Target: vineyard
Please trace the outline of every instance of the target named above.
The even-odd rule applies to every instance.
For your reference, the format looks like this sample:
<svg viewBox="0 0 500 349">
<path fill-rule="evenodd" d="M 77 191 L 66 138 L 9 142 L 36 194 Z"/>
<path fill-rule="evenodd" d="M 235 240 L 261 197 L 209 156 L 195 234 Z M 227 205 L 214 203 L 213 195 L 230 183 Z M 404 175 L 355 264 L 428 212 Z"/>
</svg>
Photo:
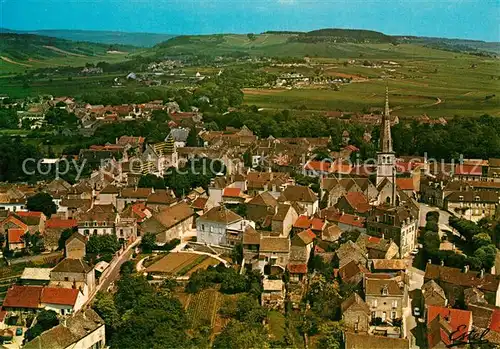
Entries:
<svg viewBox="0 0 500 349">
<path fill-rule="evenodd" d="M 208 326 L 213 327 L 221 302 L 223 296 L 216 290 L 212 289 L 209 289 L 198 292 L 197 294 L 191 295 L 187 309 L 187 314 L 193 328 L 198 328 L 202 326 Z"/>
</svg>

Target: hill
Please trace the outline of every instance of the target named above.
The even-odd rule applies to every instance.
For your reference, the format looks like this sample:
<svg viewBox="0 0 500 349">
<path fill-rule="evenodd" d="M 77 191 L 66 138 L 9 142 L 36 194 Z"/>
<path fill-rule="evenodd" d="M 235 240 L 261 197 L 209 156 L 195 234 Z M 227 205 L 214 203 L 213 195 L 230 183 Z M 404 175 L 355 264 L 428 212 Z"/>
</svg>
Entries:
<svg viewBox="0 0 500 349">
<path fill-rule="evenodd" d="M 404 43 L 413 43 L 441 49 L 459 52 L 480 53 L 487 53 L 500 54 L 500 42 L 488 42 L 476 40 L 454 39 L 431 37 L 403 36 L 394 36 L 398 41 Z"/>
<path fill-rule="evenodd" d="M 0 73 L 15 72 L 29 68 L 34 68 L 52 66 L 61 66 L 66 65 L 81 66 L 87 63 L 102 61 L 115 61 L 125 59 L 129 53 L 137 50 L 134 46 L 114 45 L 109 45 L 86 42 L 80 42 L 30 34 L 1 33 L 0 36 Z"/>
<path fill-rule="evenodd" d="M 129 45 L 139 47 L 150 47 L 174 37 L 175 35 L 151 33 L 135 33 L 115 31 L 102 31 L 80 30 L 46 30 L 24 31 L 19 31 L 2 28 L 0 28 L 0 33 L 31 34 L 43 36 L 52 37 L 76 41 L 82 41 L 107 44 Z"/>
</svg>

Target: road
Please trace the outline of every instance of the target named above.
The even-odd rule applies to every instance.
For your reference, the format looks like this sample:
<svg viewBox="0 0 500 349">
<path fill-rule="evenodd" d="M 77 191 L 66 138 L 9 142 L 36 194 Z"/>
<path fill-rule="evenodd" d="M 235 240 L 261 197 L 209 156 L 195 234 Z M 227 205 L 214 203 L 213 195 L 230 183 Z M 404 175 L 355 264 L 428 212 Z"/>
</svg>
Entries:
<svg viewBox="0 0 500 349">
<path fill-rule="evenodd" d="M 135 248 L 140 242 L 141 238 L 140 237 L 129 246 L 128 246 L 124 253 L 115 261 L 111 261 L 109 268 L 111 268 L 108 273 L 106 277 L 101 281 L 99 285 L 97 285 L 94 291 L 90 296 L 86 303 L 86 304 L 90 304 L 98 291 L 102 290 L 106 291 L 111 284 L 118 280 L 121 266 L 125 261 L 129 260 L 133 253 Z"/>
<path fill-rule="evenodd" d="M 442 210 L 437 207 L 433 207 L 426 204 L 420 203 L 419 202 L 420 210 L 420 217 L 419 224 L 421 227 L 425 226 L 426 222 L 426 214 L 429 212 L 434 211 L 438 211 L 439 213 L 439 220 L 438 224 L 444 226 L 448 227 L 449 230 L 452 231 L 451 227 L 448 226 L 449 218 L 451 215 L 449 212 Z"/>
</svg>

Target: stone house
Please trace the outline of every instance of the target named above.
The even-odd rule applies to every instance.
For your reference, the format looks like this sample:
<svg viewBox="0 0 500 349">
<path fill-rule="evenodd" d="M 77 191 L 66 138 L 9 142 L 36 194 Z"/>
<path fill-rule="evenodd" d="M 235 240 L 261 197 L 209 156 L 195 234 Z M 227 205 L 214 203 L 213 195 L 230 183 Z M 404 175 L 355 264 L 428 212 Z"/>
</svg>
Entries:
<svg viewBox="0 0 500 349">
<path fill-rule="evenodd" d="M 279 309 L 283 308 L 284 304 L 285 296 L 285 283 L 281 280 L 275 280 L 263 279 L 263 291 L 261 297 L 261 305 L 265 307 L 275 309 Z"/>
<path fill-rule="evenodd" d="M 45 248 L 51 250 L 57 250 L 59 243 L 59 239 L 63 231 L 68 229 L 72 229 L 77 227 L 77 219 L 61 219 L 56 217 L 52 217 L 46 221 L 45 226 L 45 231 L 43 235 Z"/>
<path fill-rule="evenodd" d="M 244 264 L 248 266 L 253 270 L 259 268 L 258 264 L 259 250 L 260 244 L 261 234 L 257 231 L 251 226 L 247 226 L 247 227 L 243 233 L 242 242 L 243 248 L 243 252 Z"/>
<path fill-rule="evenodd" d="M 429 306 L 435 306 L 446 307 L 448 303 L 444 290 L 433 280 L 428 280 L 421 288 L 423 299 L 425 309 Z"/>
<path fill-rule="evenodd" d="M 394 319 L 403 319 L 404 310 L 407 306 L 408 302 L 408 292 L 406 282 L 398 277 L 388 279 L 386 278 L 377 278 L 374 274 L 366 276 L 364 281 L 365 297 L 366 302 L 370 308 L 371 315 L 371 319 L 380 318 L 385 323 L 393 323 Z"/>
<path fill-rule="evenodd" d="M 308 216 L 311 216 L 317 212 L 319 208 L 319 203 L 317 195 L 308 187 L 302 186 L 291 185 L 287 186 L 278 199 L 278 202 L 285 203 L 294 204 L 298 204 L 304 208 Z"/>
<path fill-rule="evenodd" d="M 111 235 L 115 234 L 115 224 L 119 222 L 119 217 L 113 205 L 109 204 L 110 205 L 94 205 L 91 209 L 77 216 L 78 232 L 84 236 L 88 236 L 92 234 L 97 235 Z"/>
<path fill-rule="evenodd" d="M 425 270 L 424 283 L 433 280 L 443 289 L 447 299 L 451 306 L 464 301 L 464 291 L 468 288 L 475 287 L 479 290 L 484 293 L 485 297 L 489 304 L 500 306 L 500 276 L 482 272 L 469 271 L 468 266 L 465 266 L 464 272 L 460 269 L 437 265 L 428 263 Z"/>
<path fill-rule="evenodd" d="M 262 192 L 256 196 L 246 203 L 247 211 L 247 218 L 256 222 L 262 221 L 269 215 L 274 215 L 278 204 L 277 200 L 268 192 Z"/>
<path fill-rule="evenodd" d="M 84 259 L 86 252 L 86 248 L 87 238 L 79 233 L 74 233 L 65 243 L 65 257 L 72 259 Z"/>
<path fill-rule="evenodd" d="M 263 274 L 268 275 L 280 274 L 284 272 L 289 261 L 290 253 L 290 239 L 287 237 L 273 237 L 267 236 L 265 237 L 261 237 L 259 249 L 259 268 Z"/>
<path fill-rule="evenodd" d="M 366 217 L 369 213 L 371 209 L 371 205 L 369 203 L 367 197 L 363 193 L 359 192 L 348 192 L 339 198 L 335 206 L 340 212 Z"/>
<path fill-rule="evenodd" d="M 94 290 L 96 285 L 94 268 L 93 268 L 84 261 L 80 259 L 73 259 L 65 258 L 60 262 L 51 270 L 50 275 L 51 280 L 49 286 L 68 288 L 77 288 L 87 297 Z"/>
<path fill-rule="evenodd" d="M 182 240 L 190 230 L 193 230 L 195 211 L 185 202 L 180 202 L 178 204 L 165 208 L 158 212 L 153 214 L 150 218 L 146 220 L 141 224 L 140 229 L 142 233 L 151 233 L 155 234 L 157 243 L 161 245 L 174 239 L 178 239 Z"/>
<path fill-rule="evenodd" d="M 287 237 L 292 229 L 294 222 L 298 219 L 298 214 L 292 205 L 280 203 L 276 207 L 276 211 L 272 218 L 271 224 L 271 228 L 272 232 L 279 234 L 279 236 L 283 237 Z"/>
<path fill-rule="evenodd" d="M 465 218 L 476 222 L 485 217 L 494 217 L 500 213 L 499 209 L 500 205 L 500 191 L 497 192 L 493 191 L 474 191 L 456 191 L 451 193 L 444 198 L 444 209 L 446 210 L 455 212 Z"/>
<path fill-rule="evenodd" d="M 197 241 L 202 243 L 214 245 L 230 246 L 234 245 L 242 240 L 243 233 L 248 225 L 254 227 L 254 222 L 246 220 L 224 206 L 215 206 L 196 220 Z"/>
<path fill-rule="evenodd" d="M 399 257 L 399 248 L 393 241 L 384 239 L 379 237 L 372 236 L 362 233 L 358 238 L 356 242 L 360 247 L 368 253 L 368 259 L 391 259 Z"/>
<path fill-rule="evenodd" d="M 370 308 L 360 296 L 355 292 L 341 304 L 342 319 L 344 322 L 347 330 L 354 332 L 358 332 L 367 333 L 369 329 L 370 323 Z"/>
</svg>

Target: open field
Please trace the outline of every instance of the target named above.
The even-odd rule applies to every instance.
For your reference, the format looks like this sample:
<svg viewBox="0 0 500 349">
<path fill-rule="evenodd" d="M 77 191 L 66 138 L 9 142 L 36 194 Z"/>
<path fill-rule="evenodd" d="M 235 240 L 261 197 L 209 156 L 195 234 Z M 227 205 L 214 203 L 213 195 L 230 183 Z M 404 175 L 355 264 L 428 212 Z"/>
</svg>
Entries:
<svg viewBox="0 0 500 349">
<path fill-rule="evenodd" d="M 210 265 L 217 265 L 218 261 L 215 259 L 208 256 L 198 254 L 181 252 L 183 253 L 169 253 L 146 268 L 146 272 L 152 273 L 176 275 L 180 276 L 185 275 L 189 276 L 195 271 L 199 269 L 205 269 Z"/>
<path fill-rule="evenodd" d="M 391 107 L 396 115 L 406 117 L 418 116 L 425 113 L 432 117 L 444 116 L 449 117 L 456 115 L 470 116 L 486 114 L 500 116 L 500 63 L 495 59 L 443 52 L 427 58 L 393 59 L 400 65 L 391 69 L 366 67 L 360 64 L 344 65 L 334 60 L 323 60 L 301 74 L 311 73 L 315 69 L 322 67 L 324 76 L 347 74 L 369 79 L 341 85 L 339 91 L 330 88 L 260 89 L 245 89 L 245 103 L 273 109 L 304 109 L 312 111 L 340 110 L 358 112 L 370 107 L 383 107 L 386 78 L 389 84 Z M 273 67 L 273 74 L 278 68 Z M 292 68 L 286 68 L 289 72 Z"/>
<path fill-rule="evenodd" d="M 217 290 L 211 289 L 203 290 L 195 294 L 191 295 L 187 309 L 187 315 L 191 323 L 192 328 L 196 328 L 207 325 L 213 327 L 218 310 L 220 306 L 220 302 L 219 297 L 224 297 Z"/>
</svg>

